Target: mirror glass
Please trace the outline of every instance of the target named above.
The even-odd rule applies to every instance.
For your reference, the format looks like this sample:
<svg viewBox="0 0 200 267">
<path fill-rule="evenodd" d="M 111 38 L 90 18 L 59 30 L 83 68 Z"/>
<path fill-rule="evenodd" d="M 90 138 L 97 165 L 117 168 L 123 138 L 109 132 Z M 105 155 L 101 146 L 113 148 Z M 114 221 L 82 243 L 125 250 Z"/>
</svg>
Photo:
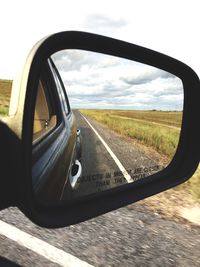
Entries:
<svg viewBox="0 0 200 267">
<path fill-rule="evenodd" d="M 92 52 L 80 50 L 63 50 L 54 54 L 48 59 L 41 72 L 36 100 L 33 127 L 33 164 L 32 173 L 33 187 L 37 200 L 46 205 L 57 205 L 81 199 L 90 195 L 129 183 L 136 182 L 160 171 L 170 163 L 176 151 L 180 135 L 183 107 L 183 85 L 181 80 L 172 74 L 154 67 L 118 57 Z"/>
</svg>

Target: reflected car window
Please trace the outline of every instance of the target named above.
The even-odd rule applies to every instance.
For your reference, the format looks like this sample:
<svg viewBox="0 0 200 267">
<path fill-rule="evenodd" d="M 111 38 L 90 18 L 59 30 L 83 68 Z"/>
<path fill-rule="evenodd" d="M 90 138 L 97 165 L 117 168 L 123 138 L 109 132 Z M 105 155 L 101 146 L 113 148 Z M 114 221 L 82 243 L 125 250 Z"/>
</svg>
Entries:
<svg viewBox="0 0 200 267">
<path fill-rule="evenodd" d="M 33 134 L 33 142 L 39 139 L 44 136 L 51 130 L 56 126 L 57 121 L 57 117 L 54 113 L 53 115 L 51 104 L 47 96 L 46 95 L 45 88 L 43 83 L 40 79 L 38 86 L 35 109 L 34 115 Z"/>
</svg>

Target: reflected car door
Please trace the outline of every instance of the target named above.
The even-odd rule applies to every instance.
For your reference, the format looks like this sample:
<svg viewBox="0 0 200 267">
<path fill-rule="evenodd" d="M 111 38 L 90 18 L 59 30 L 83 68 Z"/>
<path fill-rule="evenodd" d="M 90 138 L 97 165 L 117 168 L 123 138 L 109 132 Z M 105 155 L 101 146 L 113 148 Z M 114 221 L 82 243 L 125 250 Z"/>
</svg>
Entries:
<svg viewBox="0 0 200 267">
<path fill-rule="evenodd" d="M 44 66 L 38 85 L 38 91 L 36 99 L 35 112 L 33 130 L 32 168 L 32 179 L 36 198 L 40 200 L 44 205 L 51 201 L 51 206 L 58 201 L 61 201 L 64 188 L 66 184 L 73 161 L 76 139 L 76 128 L 74 116 L 70 108 L 68 100 L 64 90 L 64 86 L 55 67 L 50 59 L 49 59 Z"/>
</svg>

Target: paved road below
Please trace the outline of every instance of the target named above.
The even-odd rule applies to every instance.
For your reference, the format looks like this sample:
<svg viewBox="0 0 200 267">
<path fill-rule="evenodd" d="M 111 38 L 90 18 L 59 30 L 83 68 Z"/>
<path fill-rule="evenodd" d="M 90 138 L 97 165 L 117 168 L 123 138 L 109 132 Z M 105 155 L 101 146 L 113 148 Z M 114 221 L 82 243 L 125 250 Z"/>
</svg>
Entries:
<svg viewBox="0 0 200 267">
<path fill-rule="evenodd" d="M 44 229 L 37 226 L 32 223 L 16 208 L 11 208 L 0 212 L 0 219 L 14 225 L 20 229 L 53 245 L 95 266 L 177 266 L 186 267 L 191 266 L 195 267 L 200 266 L 200 255 L 199 251 L 200 245 L 200 228 L 189 226 L 161 218 L 150 211 L 140 203 L 136 203 L 129 206 L 76 225 L 56 230 Z M 46 260 L 46 259 L 20 246 L 16 243 L 0 236 L 0 255 L 24 266 L 58 266 Z"/>
<path fill-rule="evenodd" d="M 91 127 L 93 127 L 108 146 L 134 181 L 158 171 L 161 167 L 155 159 L 146 155 L 142 152 L 139 149 L 124 138 L 107 127 L 87 117 L 85 121 L 84 117 L 77 111 L 75 111 L 76 118 L 78 127 L 81 131 L 82 139 L 82 158 L 83 176 L 80 181 L 80 185 L 74 196 L 77 197 L 84 195 L 86 195 L 100 191 L 104 191 L 111 188 L 127 183 L 126 177 L 121 174 L 119 166 L 108 151 L 105 146 Z"/>
</svg>

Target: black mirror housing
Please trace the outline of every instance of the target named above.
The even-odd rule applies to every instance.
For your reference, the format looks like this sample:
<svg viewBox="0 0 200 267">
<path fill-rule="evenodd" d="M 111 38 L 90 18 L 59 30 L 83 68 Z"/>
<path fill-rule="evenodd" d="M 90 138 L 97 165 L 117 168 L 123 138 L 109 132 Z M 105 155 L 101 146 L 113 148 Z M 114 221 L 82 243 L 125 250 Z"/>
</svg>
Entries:
<svg viewBox="0 0 200 267">
<path fill-rule="evenodd" d="M 18 181 L 20 188 L 13 204 L 17 205 L 31 220 L 41 226 L 48 227 L 61 227 L 83 221 L 137 201 L 168 189 L 186 181 L 195 171 L 199 162 L 199 154 L 200 148 L 199 143 L 200 129 L 197 122 L 200 111 L 199 98 L 200 100 L 200 82 L 198 77 L 192 69 L 184 64 L 172 58 L 157 52 L 132 44 L 122 41 L 94 34 L 81 32 L 75 32 L 63 32 L 52 35 L 40 41 L 32 50 L 27 60 L 21 79 L 21 83 L 18 87 L 19 93 L 19 101 L 16 109 L 7 123 L 16 135 L 20 141 L 20 146 L 19 153 L 22 167 L 20 170 Z M 110 55 L 132 60 L 162 69 L 175 75 L 182 80 L 184 91 L 184 105 L 182 125 L 179 143 L 175 156 L 169 165 L 162 171 L 142 180 L 116 188 L 94 195 L 89 196 L 80 202 L 76 201 L 62 207 L 50 208 L 41 206 L 35 199 L 32 187 L 31 173 L 32 163 L 32 140 L 34 108 L 36 97 L 38 82 L 42 64 L 54 53 L 64 49 L 73 49 L 86 50 Z"/>
</svg>

